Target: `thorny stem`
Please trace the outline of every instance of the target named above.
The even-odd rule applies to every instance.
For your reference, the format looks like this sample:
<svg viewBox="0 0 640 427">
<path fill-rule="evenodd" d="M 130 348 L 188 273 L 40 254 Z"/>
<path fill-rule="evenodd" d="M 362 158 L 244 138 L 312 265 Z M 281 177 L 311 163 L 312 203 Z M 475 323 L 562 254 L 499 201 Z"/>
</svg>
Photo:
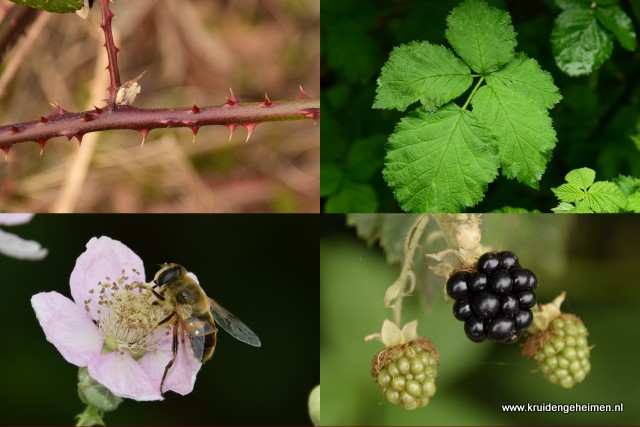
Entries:
<svg viewBox="0 0 640 427">
<path fill-rule="evenodd" d="M 110 75 L 109 100 L 107 105 L 111 106 L 115 105 L 116 95 L 121 83 L 117 59 L 117 54 L 119 50 L 115 45 L 111 25 L 114 15 L 109 8 L 109 0 L 101 0 L 102 19 L 101 26 L 103 30 L 105 38 L 105 43 L 104 45 L 106 49 L 109 63 L 108 68 Z"/>
<path fill-rule="evenodd" d="M 48 139 L 58 136 L 64 136 L 70 139 L 74 137 L 80 140 L 84 134 L 91 132 L 120 129 L 139 130 L 143 135 L 143 140 L 151 129 L 175 127 L 189 127 L 195 133 L 201 125 L 225 125 L 232 131 L 238 125 L 245 126 L 251 133 L 257 124 L 263 122 L 308 119 L 319 120 L 320 104 L 319 98 L 303 98 L 298 100 L 280 101 L 269 101 L 268 107 L 264 103 L 253 103 L 241 104 L 229 101 L 222 106 L 175 109 L 146 109 L 123 105 L 112 108 L 96 109 L 83 112 L 68 112 L 59 107 L 49 116 L 33 121 L 0 126 L 0 148 L 7 153 L 11 146 L 19 142 L 34 141 L 43 146 Z"/>
<path fill-rule="evenodd" d="M 424 230 L 428 223 L 429 215 L 424 214 L 419 216 L 411 227 L 406 237 L 404 247 L 404 257 L 402 269 L 400 274 L 394 285 L 400 283 L 402 287 L 395 300 L 392 305 L 394 322 L 398 327 L 402 327 L 401 320 L 403 298 L 411 294 L 415 287 L 415 275 L 413 271 L 413 266 L 415 253 L 420 245 L 420 240 L 423 234 Z"/>
</svg>

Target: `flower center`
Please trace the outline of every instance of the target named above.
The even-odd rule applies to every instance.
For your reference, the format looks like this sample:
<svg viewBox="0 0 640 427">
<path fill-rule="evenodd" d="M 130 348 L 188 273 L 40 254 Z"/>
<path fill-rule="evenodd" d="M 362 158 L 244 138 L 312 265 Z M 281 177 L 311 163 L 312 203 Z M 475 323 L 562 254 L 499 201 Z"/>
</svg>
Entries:
<svg viewBox="0 0 640 427">
<path fill-rule="evenodd" d="M 98 291 L 98 304 L 100 308 L 94 314 L 97 325 L 105 335 L 105 339 L 103 351 L 107 352 L 112 351 L 129 352 L 137 361 L 146 351 L 155 350 L 160 342 L 166 339 L 169 334 L 169 328 L 157 326 L 169 313 L 159 304 L 153 304 L 156 300 L 143 281 L 135 280 L 140 274 L 135 268 L 131 278 L 124 269 L 121 276 L 113 281 L 109 276 L 98 282 L 97 288 L 88 292 L 94 294 Z M 91 311 L 91 298 L 85 301 L 85 309 L 89 312 Z"/>
</svg>

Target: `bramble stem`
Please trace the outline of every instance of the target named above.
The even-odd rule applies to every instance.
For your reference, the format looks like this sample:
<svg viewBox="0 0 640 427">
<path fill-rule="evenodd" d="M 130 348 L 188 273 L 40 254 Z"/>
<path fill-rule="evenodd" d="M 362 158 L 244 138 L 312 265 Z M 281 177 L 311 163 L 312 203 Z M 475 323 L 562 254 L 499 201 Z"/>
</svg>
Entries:
<svg viewBox="0 0 640 427">
<path fill-rule="evenodd" d="M 130 129 L 148 133 L 151 129 L 175 127 L 187 127 L 193 130 L 205 125 L 244 125 L 253 129 L 257 123 L 308 119 L 319 120 L 320 98 L 304 98 L 299 100 L 274 101 L 267 107 L 262 103 L 252 103 L 216 106 L 212 107 L 197 107 L 178 109 L 145 109 L 122 105 L 111 108 L 90 110 L 85 112 L 69 112 L 58 109 L 48 117 L 33 121 L 0 126 L 0 148 L 7 152 L 13 144 L 28 141 L 35 141 L 42 145 L 49 139 L 59 136 L 82 138 L 84 134 L 98 131 L 122 129 Z"/>
<path fill-rule="evenodd" d="M 117 59 L 117 54 L 119 50 L 115 45 L 113 36 L 111 23 L 114 15 L 109 8 L 109 0 L 101 0 L 102 18 L 101 27 L 103 30 L 105 38 L 105 43 L 104 45 L 106 49 L 109 63 L 108 68 L 110 75 L 109 99 L 108 103 L 109 107 L 115 104 L 116 96 L 121 83 Z"/>
</svg>

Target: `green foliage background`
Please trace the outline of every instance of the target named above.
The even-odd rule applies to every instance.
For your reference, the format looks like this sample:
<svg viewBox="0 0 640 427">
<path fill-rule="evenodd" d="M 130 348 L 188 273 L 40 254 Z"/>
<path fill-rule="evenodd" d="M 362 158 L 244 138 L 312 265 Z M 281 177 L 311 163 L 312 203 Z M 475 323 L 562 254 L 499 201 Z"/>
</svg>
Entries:
<svg viewBox="0 0 640 427">
<path fill-rule="evenodd" d="M 346 218 L 336 215 L 323 217 L 323 236 L 321 240 L 321 379 L 323 391 L 322 424 L 327 425 L 635 425 L 640 417 L 640 386 L 636 379 L 640 376 L 640 333 L 637 329 L 640 292 L 636 271 L 640 250 L 636 242 L 640 239 L 640 224 L 634 216 L 520 215 L 491 214 L 483 216 L 483 244 L 516 252 L 522 264 L 536 272 L 539 279 L 538 301 L 547 302 L 564 290 L 568 294 L 562 310 L 579 314 L 590 331 L 589 341 L 594 347 L 591 356 L 592 370 L 583 383 L 569 390 L 548 383 L 535 369 L 534 363 L 520 355 L 519 345 L 504 345 L 487 342 L 477 345 L 466 338 L 462 324 L 452 316 L 452 304 L 444 302 L 444 278 L 436 277 L 413 297 L 404 300 L 403 322 L 418 319 L 418 333 L 431 339 L 440 354 L 436 394 L 425 409 L 406 411 L 385 402 L 370 376 L 371 358 L 383 348 L 380 342 L 363 342 L 366 335 L 380 331 L 383 319 L 392 317 L 391 311 L 382 307 L 385 289 L 396 279 L 400 269 L 398 265 L 388 265 L 379 248 L 367 247 L 346 224 Z M 623 413 L 502 413 L 500 404 L 563 404 L 582 403 L 624 405 Z"/>
<path fill-rule="evenodd" d="M 410 0 L 376 0 L 365 2 L 354 0 L 322 1 L 321 42 L 323 103 L 321 194 L 325 197 L 323 209 L 328 212 L 398 211 L 399 207 L 381 173 L 384 156 L 384 143 L 403 114 L 399 112 L 372 110 L 377 78 L 393 47 L 416 40 L 427 40 L 431 43 L 449 46 L 445 38 L 446 18 L 451 9 L 462 2 L 457 0 L 430 1 Z M 547 212 L 558 204 L 550 188 L 563 184 L 565 174 L 573 169 L 588 167 L 594 169 L 599 180 L 610 180 L 620 175 L 640 176 L 640 150 L 630 137 L 638 133 L 640 64 L 637 53 L 632 53 L 615 43 L 611 57 L 597 70 L 585 77 L 569 77 L 558 68 L 553 58 L 550 38 L 555 19 L 561 11 L 552 0 L 532 2 L 492 0 L 488 4 L 509 11 L 517 34 L 518 50 L 537 60 L 543 69 L 550 72 L 564 99 L 550 111 L 558 140 L 553 155 L 537 191 L 501 176 L 490 184 L 484 200 L 469 211 L 488 212 L 508 205 Z M 621 1 L 621 6 L 632 19 L 637 30 L 640 5 Z"/>
<path fill-rule="evenodd" d="M 29 224 L 1 228 L 25 238 L 37 240 L 50 251 L 43 261 L 32 262 L 16 260 L 0 255 L 3 292 L 3 308 L 0 312 L 0 325 L 3 341 L 0 357 L 0 377 L 3 383 L 0 393 L 0 425 L 74 425 L 74 416 L 84 409 L 77 395 L 76 379 L 78 368 L 66 362 L 53 345 L 47 342 L 30 303 L 31 296 L 37 292 L 56 291 L 70 298 L 69 277 L 77 259 L 90 238 L 105 235 L 123 242 L 143 259 L 147 279 L 151 278 L 160 263 L 178 262 L 196 274 L 206 292 L 250 326 L 262 340 L 262 347 L 258 349 L 242 344 L 221 330 L 214 357 L 202 367 L 191 394 L 183 396 L 170 392 L 162 402 L 135 402 L 128 399 L 115 411 L 104 416 L 108 425 L 308 425 L 307 398 L 312 388 L 319 383 L 318 369 L 319 361 L 318 255 L 317 218 L 308 216 L 182 215 L 119 215 L 36 215 Z"/>
</svg>

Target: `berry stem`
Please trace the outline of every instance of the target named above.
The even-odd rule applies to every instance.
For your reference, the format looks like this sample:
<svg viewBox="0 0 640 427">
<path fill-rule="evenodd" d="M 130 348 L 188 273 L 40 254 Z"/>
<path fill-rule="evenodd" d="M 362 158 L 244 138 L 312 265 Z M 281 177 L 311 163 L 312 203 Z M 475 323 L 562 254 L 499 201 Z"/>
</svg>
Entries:
<svg viewBox="0 0 640 427">
<path fill-rule="evenodd" d="M 409 230 L 406 237 L 404 245 L 404 258 L 401 273 L 394 283 L 389 289 L 394 288 L 395 297 L 389 305 L 393 310 L 394 323 L 397 325 L 402 325 L 401 321 L 402 315 L 402 307 L 403 297 L 411 295 L 415 287 L 416 278 L 413 268 L 415 253 L 418 248 L 425 229 L 429 220 L 429 215 L 423 214 L 418 217 Z"/>
</svg>

